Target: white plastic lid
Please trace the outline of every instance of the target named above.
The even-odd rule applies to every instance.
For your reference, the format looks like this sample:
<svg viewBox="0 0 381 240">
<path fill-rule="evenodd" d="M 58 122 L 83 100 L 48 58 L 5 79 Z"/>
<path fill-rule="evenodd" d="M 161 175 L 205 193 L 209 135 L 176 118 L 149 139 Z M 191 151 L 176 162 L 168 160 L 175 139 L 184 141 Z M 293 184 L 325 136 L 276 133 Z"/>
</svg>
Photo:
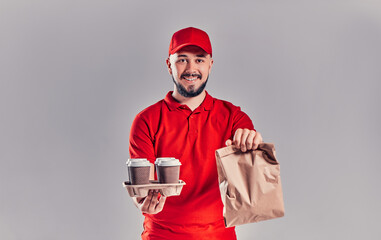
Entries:
<svg viewBox="0 0 381 240">
<path fill-rule="evenodd" d="M 179 160 L 172 157 L 170 158 L 157 158 L 155 162 L 155 165 L 160 166 L 180 166 L 181 164 Z"/>
<path fill-rule="evenodd" d="M 147 159 L 143 158 L 138 158 L 136 159 L 128 159 L 126 163 L 128 167 L 142 167 L 151 166 L 150 162 Z"/>
</svg>

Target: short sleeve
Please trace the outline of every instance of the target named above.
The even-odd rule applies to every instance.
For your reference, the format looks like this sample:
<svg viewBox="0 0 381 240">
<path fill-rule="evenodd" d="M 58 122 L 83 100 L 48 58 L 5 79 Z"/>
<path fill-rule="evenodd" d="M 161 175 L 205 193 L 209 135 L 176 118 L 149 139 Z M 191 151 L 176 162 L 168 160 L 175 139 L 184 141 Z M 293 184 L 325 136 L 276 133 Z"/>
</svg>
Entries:
<svg viewBox="0 0 381 240">
<path fill-rule="evenodd" d="M 239 106 L 236 112 L 235 110 L 235 112 L 233 118 L 233 126 L 232 131 L 232 135 L 233 137 L 237 129 L 241 128 L 243 129 L 247 128 L 247 129 L 256 131 L 252 122 L 252 121 L 248 115 L 242 111 L 241 110 Z"/>
<path fill-rule="evenodd" d="M 139 115 L 137 115 L 133 122 L 130 133 L 129 144 L 129 148 L 130 158 L 146 158 L 152 162 L 154 162 L 156 158 L 155 155 L 154 150 L 153 137 L 151 136 L 149 124 Z"/>
</svg>

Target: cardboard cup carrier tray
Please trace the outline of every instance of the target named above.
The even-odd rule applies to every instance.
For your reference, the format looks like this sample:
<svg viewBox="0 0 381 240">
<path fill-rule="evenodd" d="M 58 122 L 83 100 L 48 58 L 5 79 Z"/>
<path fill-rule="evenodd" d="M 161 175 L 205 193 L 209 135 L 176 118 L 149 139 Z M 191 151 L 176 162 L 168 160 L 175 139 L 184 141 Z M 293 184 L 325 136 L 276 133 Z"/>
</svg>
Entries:
<svg viewBox="0 0 381 240">
<path fill-rule="evenodd" d="M 151 189 L 155 189 L 159 190 L 160 194 L 164 196 L 176 196 L 180 195 L 182 189 L 185 184 L 186 183 L 182 180 L 178 180 L 180 181 L 177 183 L 160 183 L 157 181 L 152 181 L 151 180 L 149 184 L 136 185 L 132 185 L 127 181 L 123 183 L 124 187 L 126 188 L 128 192 L 131 197 L 145 197 L 148 195 L 148 191 Z"/>
</svg>

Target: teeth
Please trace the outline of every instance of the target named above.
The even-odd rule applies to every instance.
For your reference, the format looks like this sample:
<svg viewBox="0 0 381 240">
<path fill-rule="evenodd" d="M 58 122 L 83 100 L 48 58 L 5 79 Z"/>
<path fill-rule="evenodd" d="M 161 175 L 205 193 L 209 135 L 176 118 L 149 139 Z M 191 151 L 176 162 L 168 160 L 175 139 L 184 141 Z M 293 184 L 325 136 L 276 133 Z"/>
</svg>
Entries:
<svg viewBox="0 0 381 240">
<path fill-rule="evenodd" d="M 197 79 L 197 77 L 193 78 L 188 78 L 184 77 L 185 79 L 189 81 L 193 81 Z"/>
</svg>

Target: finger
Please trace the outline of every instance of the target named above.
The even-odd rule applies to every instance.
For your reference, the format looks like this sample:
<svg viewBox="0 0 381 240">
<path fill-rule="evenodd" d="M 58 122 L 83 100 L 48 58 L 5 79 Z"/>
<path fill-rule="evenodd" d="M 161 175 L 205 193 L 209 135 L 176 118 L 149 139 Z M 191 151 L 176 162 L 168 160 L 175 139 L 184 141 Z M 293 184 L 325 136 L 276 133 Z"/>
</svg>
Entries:
<svg viewBox="0 0 381 240">
<path fill-rule="evenodd" d="M 263 143 L 263 138 L 261 134 L 262 133 L 257 132 L 256 134 L 256 138 L 258 138 L 259 143 Z"/>
<path fill-rule="evenodd" d="M 159 200 L 155 209 L 155 213 L 158 213 L 162 211 L 167 197 L 163 196 L 161 196 Z"/>
<path fill-rule="evenodd" d="M 158 200 L 158 195 L 159 191 L 157 190 L 152 191 L 154 192 L 152 196 L 148 210 L 151 214 L 155 212 L 155 210 Z"/>
<path fill-rule="evenodd" d="M 246 141 L 246 146 L 248 151 L 249 150 L 253 149 L 254 141 L 254 140 L 256 133 L 254 130 L 251 130 Z"/>
<path fill-rule="evenodd" d="M 244 129 L 237 129 L 234 135 L 233 140 L 233 144 L 237 147 L 239 148 L 241 142 L 241 138 L 243 130 Z"/>
<path fill-rule="evenodd" d="M 246 152 L 247 149 L 246 142 L 250 132 L 250 130 L 246 129 L 244 129 L 241 137 L 241 142 L 239 146 L 240 147 L 242 152 Z"/>
<path fill-rule="evenodd" d="M 257 132 L 254 139 L 253 149 L 257 149 L 259 144 L 263 142 L 263 140 L 261 134 L 258 132 Z"/>
<path fill-rule="evenodd" d="M 227 147 L 228 146 L 232 145 L 232 140 L 228 139 L 225 143 Z"/>
<path fill-rule="evenodd" d="M 140 204 L 140 208 L 141 212 L 146 213 L 148 213 L 149 209 L 149 207 L 151 200 L 153 196 L 153 194 L 152 190 L 149 190 L 147 197 L 145 198 L 144 199 L 141 205 Z"/>
<path fill-rule="evenodd" d="M 136 200 L 139 204 L 142 204 L 146 197 L 137 197 Z"/>
</svg>

